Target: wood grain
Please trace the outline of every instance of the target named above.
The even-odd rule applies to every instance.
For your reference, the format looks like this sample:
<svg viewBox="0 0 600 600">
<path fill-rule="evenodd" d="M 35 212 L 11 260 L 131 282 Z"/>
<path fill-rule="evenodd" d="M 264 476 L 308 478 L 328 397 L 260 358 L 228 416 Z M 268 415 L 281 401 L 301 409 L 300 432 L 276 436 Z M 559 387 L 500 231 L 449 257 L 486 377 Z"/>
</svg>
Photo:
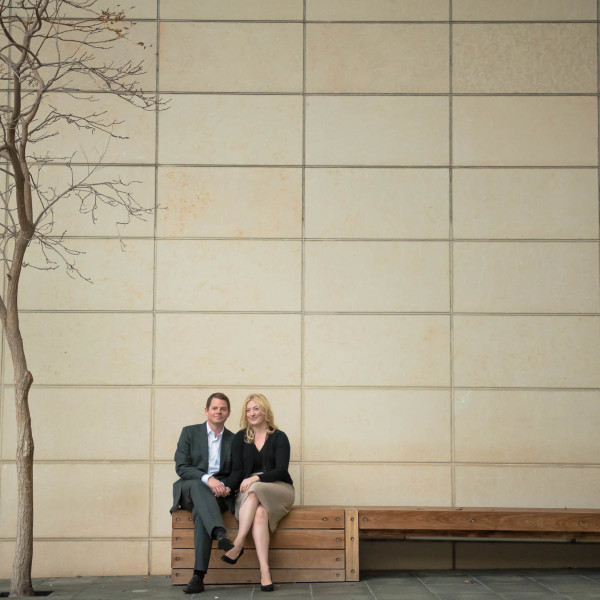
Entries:
<svg viewBox="0 0 600 600">
<path fill-rule="evenodd" d="M 401 530 L 407 532 L 411 530 L 447 532 L 452 531 L 505 531 L 589 533 L 600 533 L 600 510 L 578 509 L 530 509 L 454 508 L 374 507 L 359 509 L 359 529 L 364 530 Z"/>
<path fill-rule="evenodd" d="M 344 532 L 340 530 L 310 529 L 284 529 L 275 531 L 271 537 L 270 548 L 288 548 L 307 549 L 311 548 L 330 549 L 344 549 Z M 172 548 L 194 548 L 194 538 L 193 529 L 174 529 L 172 535 Z M 254 543 L 250 533 L 246 540 L 245 547 L 254 547 Z M 237 530 L 227 530 L 231 539 L 235 537 Z M 217 543 L 213 542 L 213 548 L 217 548 Z"/>
<path fill-rule="evenodd" d="M 346 545 L 345 549 L 346 569 L 345 577 L 347 581 L 359 581 L 359 541 L 358 510 L 355 508 L 347 508 L 345 515 L 345 529 Z"/>
<path fill-rule="evenodd" d="M 344 550 L 292 549 L 271 549 L 269 553 L 269 563 L 272 568 L 291 569 L 337 569 L 344 568 Z M 255 549 L 247 548 L 235 566 L 227 564 L 220 560 L 222 552 L 212 552 L 208 569 L 222 569 L 229 570 L 258 568 L 259 565 Z M 194 548 L 189 549 L 172 549 L 171 568 L 193 568 L 194 560 Z"/>
<path fill-rule="evenodd" d="M 278 529 L 310 528 L 311 529 L 344 529 L 344 507 L 318 506 L 294 506 L 288 514 L 279 522 Z M 172 525 L 174 529 L 185 528 L 193 528 L 193 519 L 191 511 L 177 510 L 172 513 Z M 224 523 L 227 529 L 237 529 L 237 522 L 235 518 L 231 513 L 228 512 L 223 514 Z"/>
<path fill-rule="evenodd" d="M 360 533 L 360 539 L 392 539 L 397 540 L 427 538 L 450 538 L 454 540 L 458 538 L 473 539 L 525 539 L 571 541 L 580 541 L 595 542 L 600 541 L 600 534 L 592 533 L 552 532 L 504 531 L 483 531 L 450 530 L 446 531 L 424 530 L 414 530 L 406 531 L 390 529 L 391 530 L 363 529 Z"/>
</svg>

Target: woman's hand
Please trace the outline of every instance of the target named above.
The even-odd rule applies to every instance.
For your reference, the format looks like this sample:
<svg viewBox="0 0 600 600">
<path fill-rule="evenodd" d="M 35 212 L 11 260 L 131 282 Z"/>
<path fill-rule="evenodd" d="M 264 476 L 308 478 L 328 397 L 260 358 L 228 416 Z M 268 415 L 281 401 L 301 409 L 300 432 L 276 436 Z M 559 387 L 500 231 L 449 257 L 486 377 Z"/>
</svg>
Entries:
<svg viewBox="0 0 600 600">
<path fill-rule="evenodd" d="M 251 485 L 255 482 L 259 481 L 259 477 L 255 475 L 250 477 L 243 480 L 240 486 L 240 491 L 242 492 L 246 492 L 250 486 Z"/>
</svg>

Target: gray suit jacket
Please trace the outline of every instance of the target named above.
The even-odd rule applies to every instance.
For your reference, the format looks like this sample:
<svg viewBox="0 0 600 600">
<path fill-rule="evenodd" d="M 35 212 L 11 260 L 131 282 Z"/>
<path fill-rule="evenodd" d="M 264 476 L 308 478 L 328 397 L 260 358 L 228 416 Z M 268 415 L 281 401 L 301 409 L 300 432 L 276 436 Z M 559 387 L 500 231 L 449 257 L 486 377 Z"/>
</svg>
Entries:
<svg viewBox="0 0 600 600">
<path fill-rule="evenodd" d="M 178 443 L 174 458 L 176 471 L 180 479 L 173 484 L 173 504 L 171 512 L 180 508 L 181 501 L 182 485 L 184 480 L 199 479 L 207 473 L 209 459 L 207 426 L 205 423 L 183 427 Z M 232 470 L 231 446 L 234 435 L 229 429 L 224 429 L 221 445 L 220 462 L 220 470 L 212 476 L 223 482 L 228 487 L 233 487 L 227 484 Z M 222 499 L 233 514 L 235 508 L 235 494 L 233 493 Z"/>
</svg>

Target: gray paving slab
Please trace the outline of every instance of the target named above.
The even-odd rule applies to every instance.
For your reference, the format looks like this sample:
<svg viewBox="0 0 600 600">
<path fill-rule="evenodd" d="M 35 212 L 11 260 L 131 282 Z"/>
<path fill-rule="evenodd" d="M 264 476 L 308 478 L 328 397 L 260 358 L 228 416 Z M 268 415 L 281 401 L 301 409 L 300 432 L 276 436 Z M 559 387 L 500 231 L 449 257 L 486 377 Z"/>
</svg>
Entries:
<svg viewBox="0 0 600 600">
<path fill-rule="evenodd" d="M 480 585 L 474 585 L 470 586 L 466 585 L 461 586 L 457 584 L 456 585 L 450 584 L 436 584 L 434 585 L 427 585 L 428 590 L 439 596 L 451 594 L 459 594 L 462 596 L 470 596 L 473 598 L 487 594 L 498 595 L 494 592 Z"/>
<path fill-rule="evenodd" d="M 600 585 L 594 582 L 576 581 L 567 581 L 563 582 L 557 581 L 541 583 L 548 589 L 558 592 L 567 594 L 570 593 L 586 593 L 591 594 L 595 593 L 600 594 Z"/>
<path fill-rule="evenodd" d="M 481 582 L 486 584 L 497 583 L 524 583 L 533 581 L 533 579 L 525 574 L 517 573 L 490 574 L 486 573 L 472 572 L 471 576 Z"/>
<path fill-rule="evenodd" d="M 335 597 L 340 597 L 356 599 L 361 598 L 366 598 L 372 600 L 372 596 L 368 588 L 362 580 L 361 582 L 341 583 L 315 583 L 311 584 L 311 591 L 314 598 Z"/>
<path fill-rule="evenodd" d="M 541 592 L 546 591 L 546 588 L 534 581 L 525 579 L 516 581 L 491 581 L 488 579 L 482 580 L 478 580 L 487 588 L 491 591 L 498 593 L 536 592 Z"/>
<path fill-rule="evenodd" d="M 417 581 L 410 583 L 403 583 L 396 585 L 393 583 L 388 583 L 379 585 L 371 582 L 367 583 L 369 589 L 373 595 L 378 597 L 383 595 L 398 594 L 429 593 L 432 593 L 426 587 Z"/>
<path fill-rule="evenodd" d="M 405 591 L 404 588 L 391 592 L 377 593 L 372 596 L 372 600 L 397 600 L 401 599 L 420 600 L 438 600 L 438 596 L 424 589 L 415 591 L 411 590 Z"/>
<path fill-rule="evenodd" d="M 504 600 L 566 600 L 566 597 L 564 595 L 549 591 L 533 592 L 528 592 L 503 593 L 499 596 Z"/>
<path fill-rule="evenodd" d="M 480 593 L 476 595 L 468 594 L 463 594 L 459 592 L 455 592 L 453 593 L 449 593 L 437 594 L 436 597 L 440 600 L 473 600 L 474 598 L 486 600 L 501 600 L 501 597 L 499 595 L 492 593 Z"/>
<path fill-rule="evenodd" d="M 209 585 L 203 594 L 185 595 L 181 586 L 171 586 L 169 576 L 109 577 L 45 578 L 34 580 L 35 590 L 51 592 L 49 600 L 184 600 L 196 598 L 202 600 L 268 600 L 280 597 L 286 600 L 476 600 L 600 600 L 600 569 L 576 570 L 559 570 L 465 571 L 393 571 L 364 573 L 360 582 L 277 584 L 274 594 L 264 596 L 259 585 Z M 8 592 L 10 586 L 8 580 L 0 580 L 0 592 Z"/>
</svg>

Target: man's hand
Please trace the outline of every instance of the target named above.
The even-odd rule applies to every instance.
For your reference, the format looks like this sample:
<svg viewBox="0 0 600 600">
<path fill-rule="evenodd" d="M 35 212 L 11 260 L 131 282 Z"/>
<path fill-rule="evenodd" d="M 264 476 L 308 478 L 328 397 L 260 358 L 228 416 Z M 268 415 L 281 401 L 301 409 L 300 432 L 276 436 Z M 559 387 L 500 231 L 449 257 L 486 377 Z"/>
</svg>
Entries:
<svg viewBox="0 0 600 600">
<path fill-rule="evenodd" d="M 215 478 L 211 476 L 208 480 L 207 484 L 216 497 L 224 497 L 228 495 L 227 488 L 220 481 Z"/>
</svg>

